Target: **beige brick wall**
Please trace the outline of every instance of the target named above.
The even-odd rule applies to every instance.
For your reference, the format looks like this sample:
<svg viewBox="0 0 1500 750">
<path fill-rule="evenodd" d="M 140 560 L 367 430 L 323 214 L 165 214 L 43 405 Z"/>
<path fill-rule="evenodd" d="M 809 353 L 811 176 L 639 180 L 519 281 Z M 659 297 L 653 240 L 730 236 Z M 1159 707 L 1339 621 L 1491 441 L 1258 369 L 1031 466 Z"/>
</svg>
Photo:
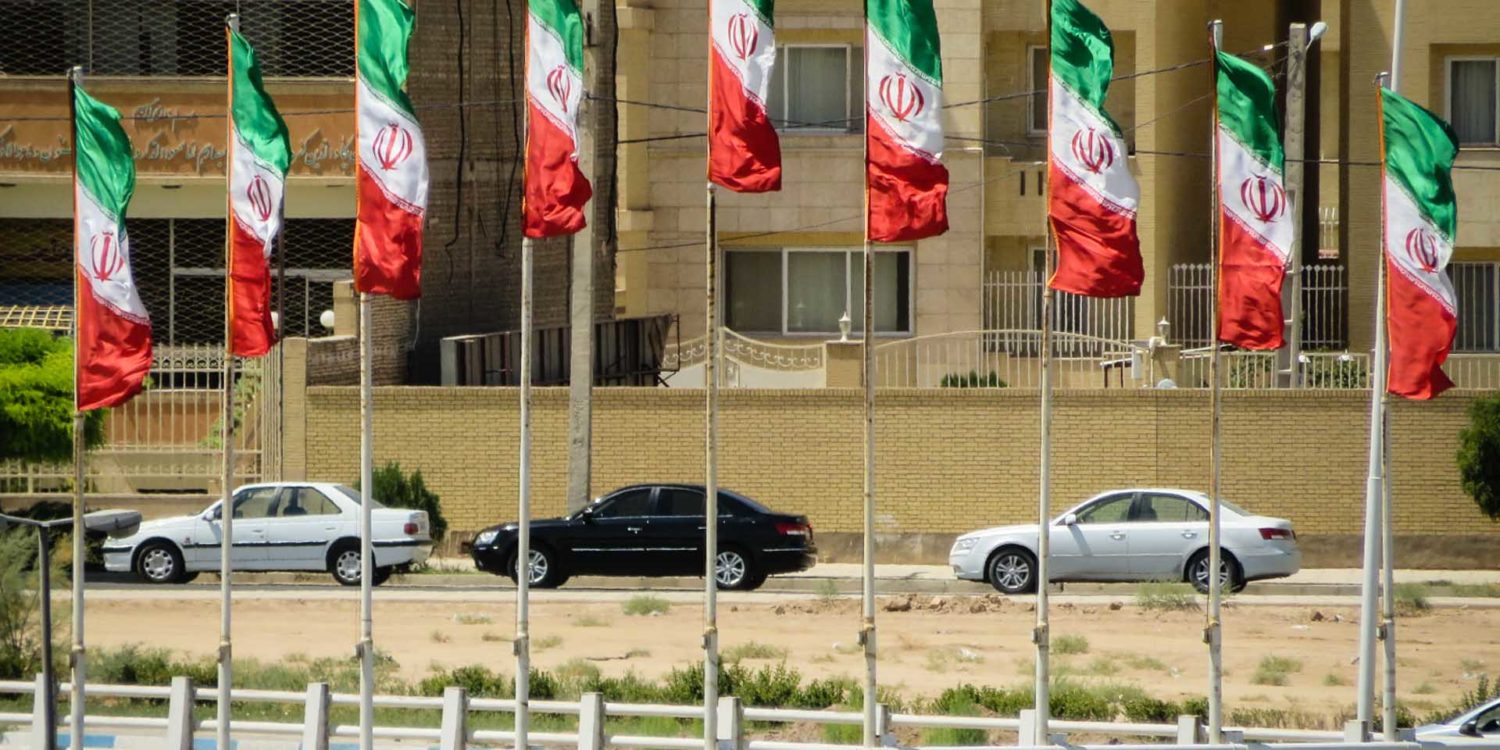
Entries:
<svg viewBox="0 0 1500 750">
<path fill-rule="evenodd" d="M 880 391 L 877 412 L 878 526 L 884 531 L 949 533 L 1034 519 L 1039 445 L 1038 403 L 1035 391 L 902 391 Z M 1224 405 L 1225 496 L 1258 512 L 1291 518 L 1303 534 L 1347 535 L 1360 531 L 1366 467 L 1367 397 L 1361 393 L 1232 392 Z M 726 391 L 722 394 L 720 482 L 782 510 L 806 513 L 820 532 L 850 532 L 859 530 L 862 474 L 860 391 L 826 388 L 812 391 Z M 441 495 L 454 530 L 469 531 L 516 515 L 518 393 L 512 388 L 377 388 L 375 458 L 422 470 L 429 485 Z M 1128 485 L 1206 486 L 1209 454 L 1206 393 L 1189 391 L 1059 392 L 1054 424 L 1056 511 L 1099 491 Z M 702 481 L 702 393 L 655 389 L 601 389 L 595 392 L 594 493 L 639 481 Z M 1394 497 L 1397 532 L 1405 535 L 1500 534 L 1500 526 L 1485 519 L 1459 489 L 1453 456 L 1469 397 L 1457 392 L 1428 404 L 1393 404 Z M 350 482 L 358 472 L 357 389 L 319 386 L 308 390 L 305 452 L 309 478 Z M 566 390 L 537 389 L 534 413 L 534 498 L 537 517 L 562 513 L 566 484 Z"/>
</svg>

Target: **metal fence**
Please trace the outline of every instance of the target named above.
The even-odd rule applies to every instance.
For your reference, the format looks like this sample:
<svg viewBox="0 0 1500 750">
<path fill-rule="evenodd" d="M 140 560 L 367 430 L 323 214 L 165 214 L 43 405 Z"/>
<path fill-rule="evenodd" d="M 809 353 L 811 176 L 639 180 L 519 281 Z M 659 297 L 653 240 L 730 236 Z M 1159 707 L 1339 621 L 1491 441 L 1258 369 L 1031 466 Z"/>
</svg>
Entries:
<svg viewBox="0 0 1500 750">
<path fill-rule="evenodd" d="M 1035 330 L 986 330 L 938 334 L 877 344 L 874 355 L 877 388 L 1035 388 L 1040 386 L 1040 333 Z M 1131 367 L 1150 369 L 1152 365 L 1144 350 L 1127 342 L 1058 331 L 1054 336 L 1054 382 L 1058 388 L 1093 388 L 1122 386 Z M 1152 372 L 1138 372 L 1148 382 L 1156 382 Z"/>
<path fill-rule="evenodd" d="M 1058 291 L 1054 301 L 1054 331 L 1078 335 L 1059 342 L 1063 356 L 1071 354 L 1080 356 L 1097 353 L 1096 339 L 1115 341 L 1131 340 L 1133 333 L 1134 297 L 1105 299 L 1085 297 Z M 991 331 L 1038 331 L 1041 327 L 1042 296 L 1045 284 L 1044 274 L 1034 271 L 1000 271 L 987 273 L 982 283 L 984 328 Z M 1022 342 L 998 340 L 1013 354 Z"/>
<path fill-rule="evenodd" d="M 1347 345 L 1347 281 L 1346 267 L 1340 264 L 1313 264 L 1302 267 L 1303 348 L 1307 350 L 1342 349 Z M 1176 264 L 1169 269 L 1168 286 L 1168 314 L 1173 342 L 1188 347 L 1207 347 L 1211 333 L 1210 313 L 1212 297 L 1211 264 Z"/>
<path fill-rule="evenodd" d="M 1454 349 L 1459 352 L 1500 352 L 1500 262 L 1456 262 L 1449 265 L 1449 274 L 1454 285 L 1458 304 L 1458 326 Z"/>
</svg>

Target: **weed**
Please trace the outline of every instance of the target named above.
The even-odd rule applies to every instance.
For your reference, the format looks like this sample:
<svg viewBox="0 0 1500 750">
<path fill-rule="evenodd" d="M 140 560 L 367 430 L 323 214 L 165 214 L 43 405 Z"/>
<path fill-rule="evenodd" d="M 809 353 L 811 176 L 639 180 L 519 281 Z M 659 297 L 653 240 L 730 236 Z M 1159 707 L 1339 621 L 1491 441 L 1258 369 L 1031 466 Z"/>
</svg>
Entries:
<svg viewBox="0 0 1500 750">
<path fill-rule="evenodd" d="M 626 652 L 623 658 L 627 660 L 633 658 L 644 658 L 648 657 L 652 654 L 648 649 L 642 648 L 632 648 Z"/>
<path fill-rule="evenodd" d="M 826 743 L 844 745 L 856 745 L 863 741 L 862 726 L 857 724 L 824 724 L 822 728 L 823 739 Z"/>
<path fill-rule="evenodd" d="M 1127 654 L 1119 656 L 1120 661 L 1128 668 L 1144 671 L 1158 671 L 1167 672 L 1170 668 L 1165 663 L 1158 659 L 1148 655 Z"/>
<path fill-rule="evenodd" d="M 511 640 L 502 635 L 502 634 L 491 631 L 487 631 L 481 635 L 481 641 L 486 642 L 507 642 Z"/>
<path fill-rule="evenodd" d="M 836 600 L 839 596 L 839 591 L 836 582 L 830 578 L 820 579 L 817 584 L 815 590 L 817 596 L 820 601 L 829 602 Z"/>
<path fill-rule="evenodd" d="M 1416 694 L 1423 695 L 1427 695 L 1436 693 L 1436 688 L 1428 682 L 1423 682 L 1415 687 L 1412 691 Z"/>
<path fill-rule="evenodd" d="M 1163 611 L 1178 611 L 1199 609 L 1195 590 L 1189 584 L 1177 582 L 1145 582 L 1138 587 L 1136 597 L 1137 605 L 1146 610 Z"/>
<path fill-rule="evenodd" d="M 1407 614 L 1412 614 L 1428 610 L 1431 606 L 1428 597 L 1428 588 L 1426 584 L 1410 583 L 1395 585 L 1395 598 L 1398 611 Z"/>
<path fill-rule="evenodd" d="M 951 645 L 929 649 L 926 653 L 926 667 L 929 671 L 941 672 L 953 669 L 955 665 L 984 663 L 984 656 L 970 647 Z"/>
<path fill-rule="evenodd" d="M 431 641 L 440 644 L 447 643 L 452 639 L 447 634 L 440 630 L 434 629 L 429 636 Z"/>
<path fill-rule="evenodd" d="M 1449 583 L 1447 587 L 1449 596 L 1477 598 L 1500 598 L 1500 584 L 1495 583 L 1463 584 Z"/>
<path fill-rule="evenodd" d="M 554 634 L 533 640 L 531 644 L 533 651 L 543 651 L 551 649 L 561 645 L 564 640 L 559 636 Z"/>
<path fill-rule="evenodd" d="M 642 594 L 631 597 L 622 606 L 624 614 L 634 616 L 658 615 L 667 613 L 670 608 L 670 603 L 662 597 L 646 594 Z"/>
<path fill-rule="evenodd" d="M 728 661 L 739 661 L 749 659 L 785 659 L 789 651 L 784 647 L 752 641 L 743 643 L 736 644 L 725 649 L 722 653 L 723 658 Z"/>
<path fill-rule="evenodd" d="M 1114 676 L 1120 671 L 1117 662 L 1113 657 L 1107 656 L 1098 656 L 1091 660 L 1085 670 L 1087 674 L 1095 676 Z"/>
<path fill-rule="evenodd" d="M 597 682 L 601 675 L 599 667 L 586 659 L 580 657 L 576 657 L 564 663 L 557 668 L 556 673 L 559 679 L 566 683 L 583 683 L 592 684 Z"/>
<path fill-rule="evenodd" d="M 493 624 L 493 620 L 489 615 L 477 614 L 460 613 L 455 615 L 453 619 L 457 624 L 464 625 L 486 625 Z"/>
<path fill-rule="evenodd" d="M 1295 658 L 1272 655 L 1266 655 L 1260 662 L 1252 678 L 1252 683 L 1257 685 L 1284 686 L 1288 683 L 1289 675 L 1301 671 L 1303 663 Z"/>
<path fill-rule="evenodd" d="M 1349 684 L 1348 679 L 1344 676 L 1335 672 L 1330 672 L 1325 674 L 1322 681 L 1323 685 L 1331 687 L 1346 686 Z"/>
<path fill-rule="evenodd" d="M 610 625 L 610 620 L 590 614 L 583 614 L 574 619 L 573 624 L 582 627 L 605 627 Z"/>
<path fill-rule="evenodd" d="M 1051 644 L 1052 653 L 1059 655 L 1073 655 L 1087 653 L 1089 649 L 1089 642 L 1085 636 L 1074 634 L 1066 634 L 1055 637 Z"/>
<path fill-rule="evenodd" d="M 1461 660 L 1460 664 L 1464 674 L 1469 675 L 1479 674 L 1485 669 L 1485 662 L 1478 660 L 1466 658 Z"/>
<path fill-rule="evenodd" d="M 973 746 L 986 744 L 988 739 L 986 731 L 970 728 L 950 728 L 943 727 L 924 730 L 922 734 L 922 744 L 929 746 Z M 974 716 L 979 714 L 977 705 L 968 695 L 958 695 L 941 707 L 942 713 L 953 716 Z"/>
</svg>

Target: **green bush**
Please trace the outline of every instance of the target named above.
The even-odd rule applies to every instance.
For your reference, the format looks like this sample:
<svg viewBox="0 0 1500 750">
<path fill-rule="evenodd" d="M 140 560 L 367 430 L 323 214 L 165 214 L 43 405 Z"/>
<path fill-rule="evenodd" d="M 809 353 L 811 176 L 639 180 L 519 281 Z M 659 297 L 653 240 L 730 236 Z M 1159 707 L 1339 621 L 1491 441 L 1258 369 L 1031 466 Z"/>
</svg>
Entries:
<svg viewBox="0 0 1500 750">
<path fill-rule="evenodd" d="M 49 332 L 38 329 L 0 329 L 0 459 L 17 458 L 29 461 L 71 462 L 73 451 L 72 429 L 74 386 L 72 339 L 53 337 Z M 85 422 L 85 441 L 90 448 L 103 443 L 103 428 L 106 409 L 88 411 Z"/>
<path fill-rule="evenodd" d="M 1369 369 L 1366 363 L 1352 359 L 1346 360 L 1335 360 L 1330 367 L 1304 368 L 1306 387 L 1320 389 L 1364 389 L 1369 387 L 1368 380 Z"/>
<path fill-rule="evenodd" d="M 975 746 L 987 744 L 988 739 L 986 731 L 972 728 L 930 728 L 922 733 L 923 744 L 930 746 Z M 940 709 L 941 713 L 952 716 L 976 716 L 980 714 L 979 705 L 962 694 L 957 694 Z"/>
<path fill-rule="evenodd" d="M 623 614 L 639 616 L 663 614 L 670 610 L 670 602 L 664 598 L 658 596 L 646 594 L 640 594 L 632 597 L 622 604 Z"/>
<path fill-rule="evenodd" d="M 948 373 L 941 378 L 939 386 L 945 388 L 1002 388 L 1009 386 L 995 371 L 989 371 L 986 375 L 982 375 L 976 370 L 972 370 L 968 373 Z"/>
<path fill-rule="evenodd" d="M 0 534 L 0 679 L 30 679 L 40 670 L 41 662 L 42 631 L 40 618 L 39 577 L 36 572 L 36 532 L 30 529 L 14 529 Z M 67 652 L 63 646 L 67 614 L 64 608 L 54 607 L 54 642 L 60 665 Z M 60 572 L 54 570 L 54 582 L 62 579 Z"/>
<path fill-rule="evenodd" d="M 398 462 L 391 462 L 373 471 L 374 496 L 376 500 L 388 507 L 425 511 L 428 515 L 431 536 L 434 541 L 441 541 L 446 532 L 448 525 L 443 513 L 439 496 L 426 487 L 420 469 L 406 475 Z M 357 480 L 353 485 L 358 488 Z"/>
<path fill-rule="evenodd" d="M 1470 424 L 1460 432 L 1457 459 L 1462 488 L 1475 502 L 1483 513 L 1493 520 L 1500 521 L 1500 394 L 1493 394 L 1475 400 L 1468 409 Z"/>
<path fill-rule="evenodd" d="M 1137 592 L 1137 603 L 1142 609 L 1166 611 L 1193 610 L 1198 608 L 1196 592 L 1190 584 L 1178 582 L 1147 582 L 1139 585 Z"/>
<path fill-rule="evenodd" d="M 1171 723 L 1176 721 L 1177 717 L 1185 713 L 1183 706 L 1172 702 L 1158 699 L 1149 696 L 1140 695 L 1128 697 L 1122 701 L 1122 710 L 1127 719 L 1132 722 L 1147 723 Z"/>
<path fill-rule="evenodd" d="M 1063 719 L 1104 721 L 1113 719 L 1116 713 L 1114 705 L 1104 690 L 1098 687 L 1065 681 L 1058 681 L 1052 686 L 1049 703 L 1052 715 Z"/>
</svg>

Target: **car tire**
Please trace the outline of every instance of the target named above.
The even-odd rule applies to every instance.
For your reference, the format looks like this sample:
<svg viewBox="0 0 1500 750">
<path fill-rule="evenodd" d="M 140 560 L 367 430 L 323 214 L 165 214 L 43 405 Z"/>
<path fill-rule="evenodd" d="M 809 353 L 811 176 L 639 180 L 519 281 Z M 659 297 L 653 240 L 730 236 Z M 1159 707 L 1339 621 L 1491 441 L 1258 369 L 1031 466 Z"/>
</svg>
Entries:
<svg viewBox="0 0 1500 750">
<path fill-rule="evenodd" d="M 1017 595 L 1035 592 L 1037 583 L 1036 558 L 1031 552 L 1018 547 L 1003 548 L 992 555 L 986 563 L 985 574 L 987 581 L 999 592 L 1008 595 Z"/>
<path fill-rule="evenodd" d="M 143 581 L 153 584 L 172 584 L 185 582 L 187 578 L 183 556 L 173 543 L 161 541 L 146 544 L 137 555 L 135 568 L 137 574 Z"/>
<path fill-rule="evenodd" d="M 1221 587 L 1224 592 L 1236 593 L 1244 589 L 1245 584 L 1241 567 L 1232 554 L 1227 551 L 1221 551 Z M 1206 594 L 1208 590 L 1208 579 L 1207 575 L 1209 551 L 1205 549 L 1197 552 L 1190 559 L 1184 572 L 1184 577 L 1199 593 Z"/>
<path fill-rule="evenodd" d="M 763 584 L 766 576 L 759 571 L 748 555 L 737 547 L 725 547 L 718 550 L 715 568 L 715 577 L 718 588 L 725 590 L 751 590 Z"/>
<path fill-rule="evenodd" d="M 560 587 L 568 577 L 562 573 L 555 554 L 545 546 L 533 546 L 528 552 L 531 561 L 529 583 L 530 588 L 549 589 Z M 517 556 L 513 551 L 505 564 L 506 575 L 514 582 L 518 582 L 518 573 Z"/>
<path fill-rule="evenodd" d="M 391 578 L 394 572 L 394 566 L 384 566 L 375 569 L 372 579 L 373 586 L 380 586 Z"/>
<path fill-rule="evenodd" d="M 327 558 L 328 570 L 337 583 L 344 586 L 359 586 L 362 567 L 359 544 L 352 540 L 344 540 L 334 545 L 330 551 Z M 378 585 L 379 579 L 378 572 L 372 580 Z"/>
</svg>

